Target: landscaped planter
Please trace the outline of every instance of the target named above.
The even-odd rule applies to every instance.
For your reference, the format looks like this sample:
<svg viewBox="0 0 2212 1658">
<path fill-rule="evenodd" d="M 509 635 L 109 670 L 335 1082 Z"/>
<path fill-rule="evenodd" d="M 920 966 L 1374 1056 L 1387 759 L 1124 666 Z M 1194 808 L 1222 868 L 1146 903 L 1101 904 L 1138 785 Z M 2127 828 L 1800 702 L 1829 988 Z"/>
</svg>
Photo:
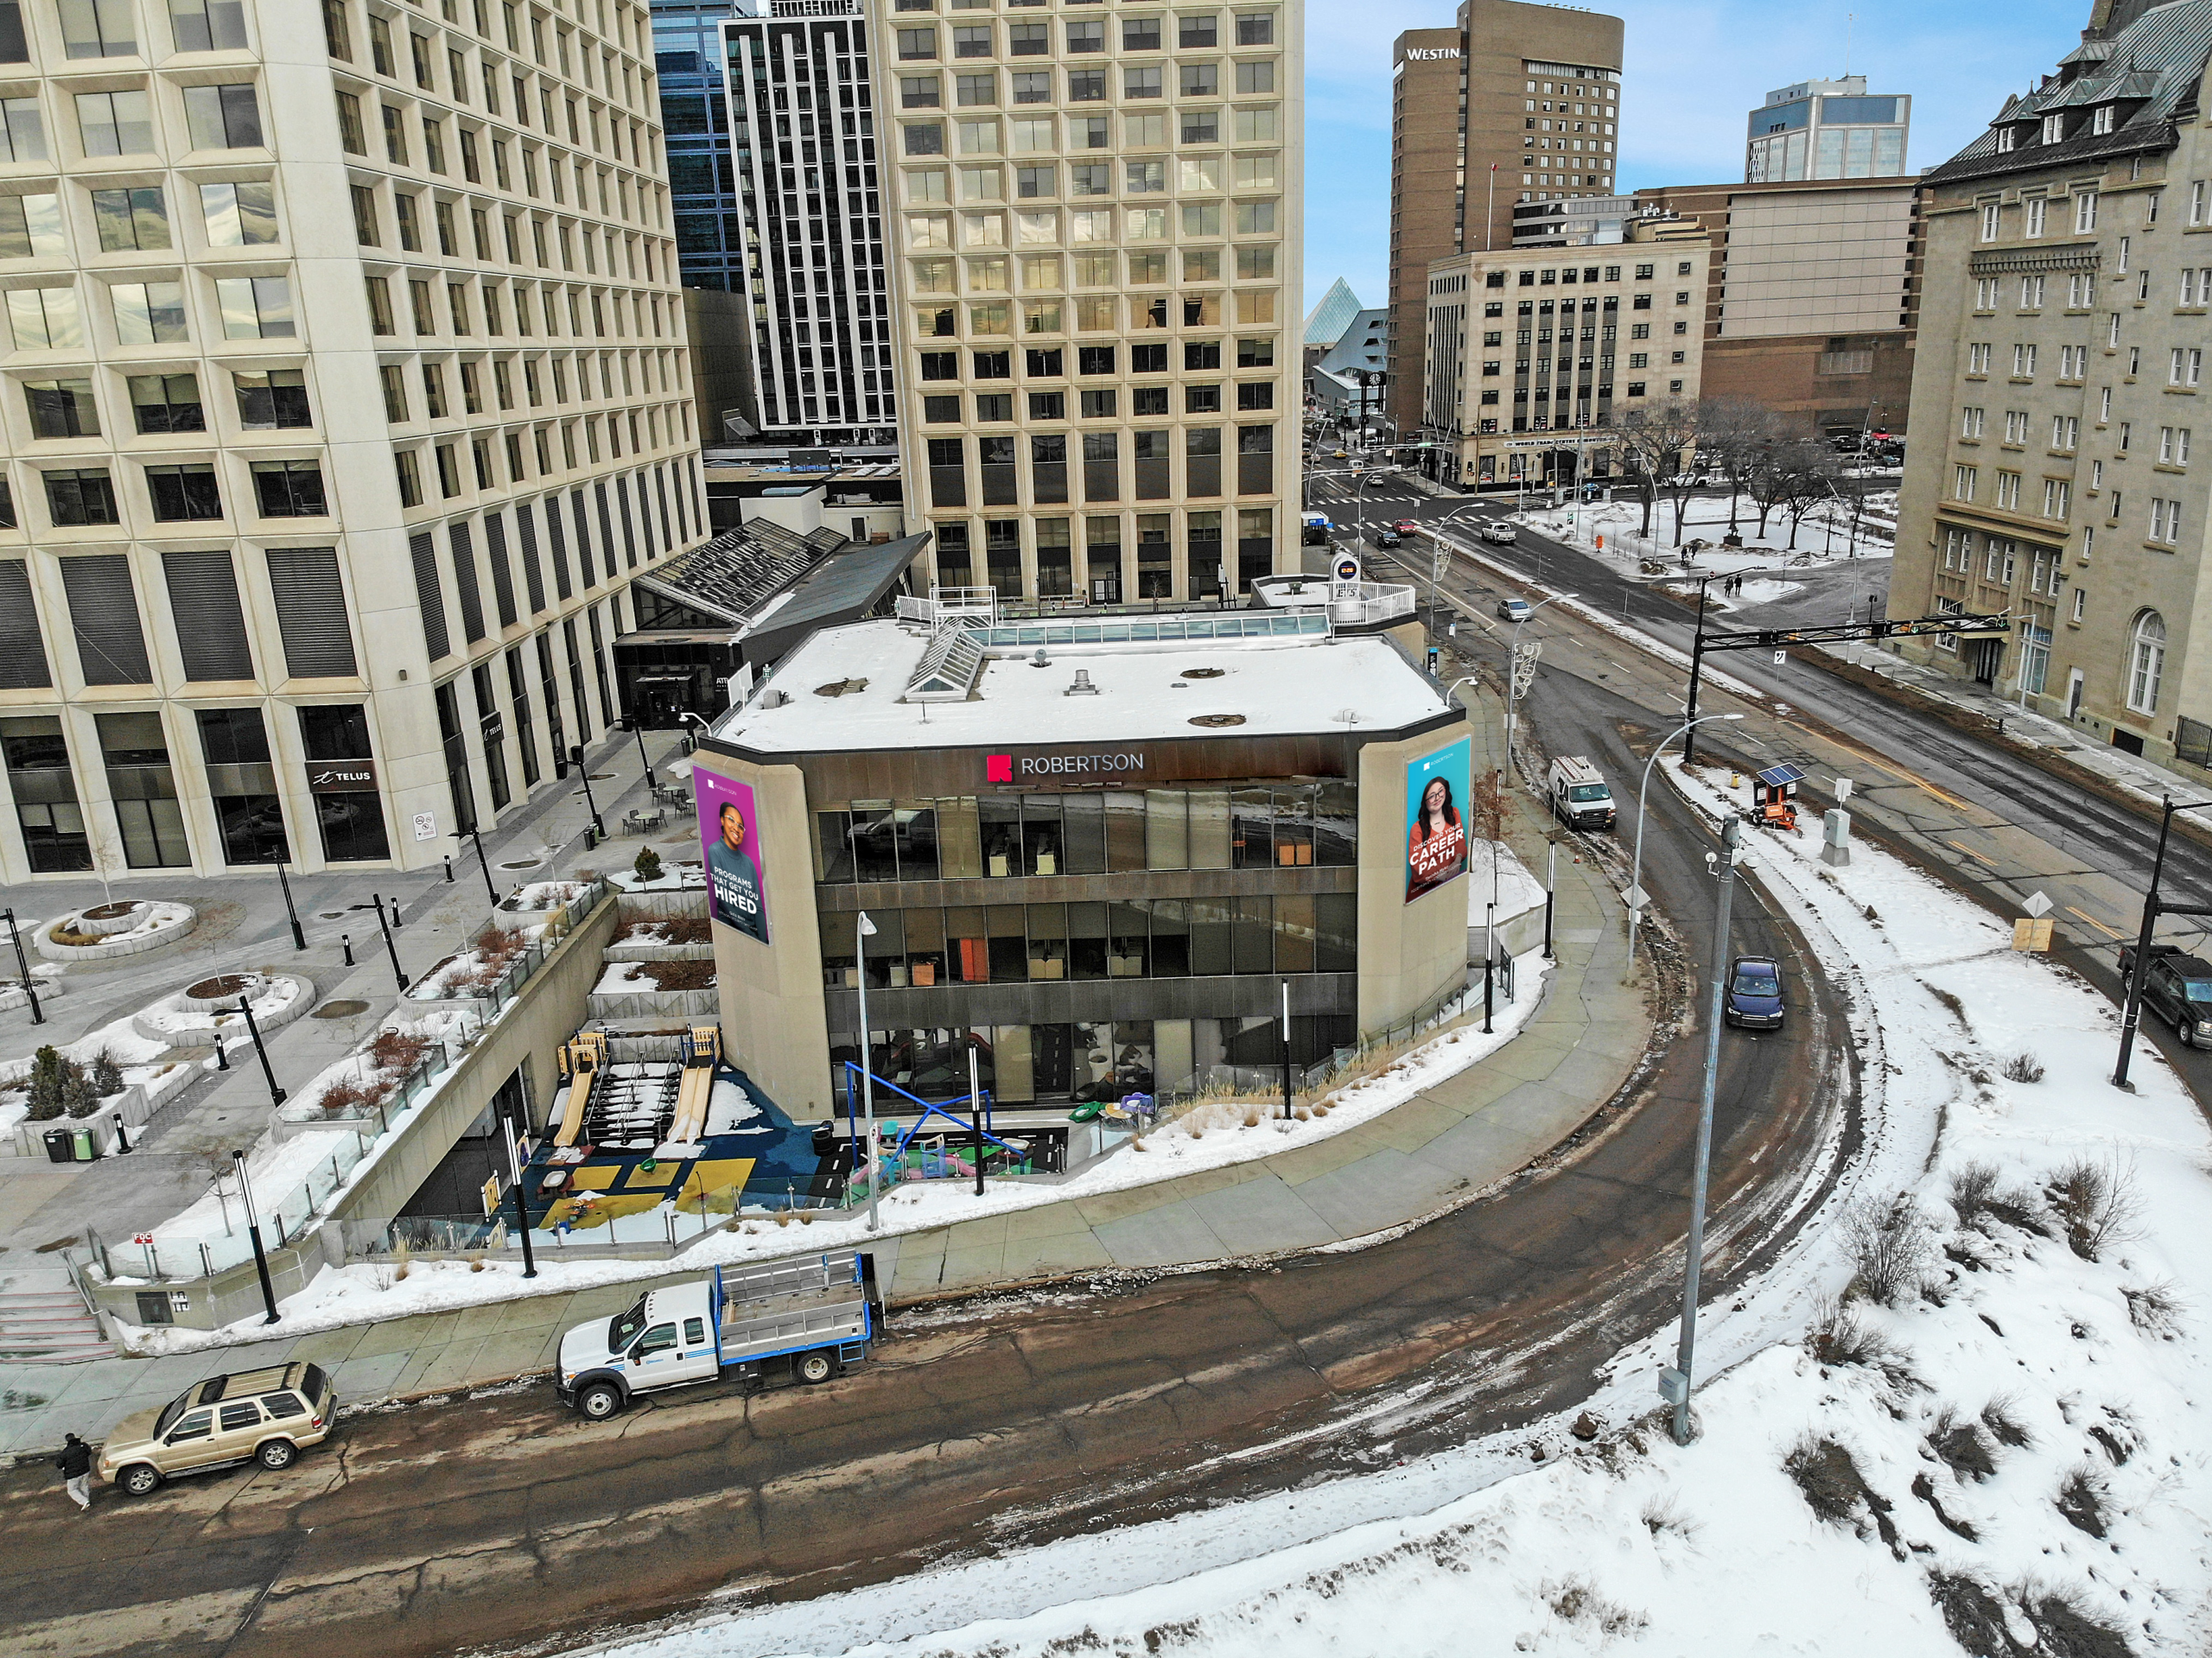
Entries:
<svg viewBox="0 0 2212 1658">
<path fill-rule="evenodd" d="M 164 1043 L 173 1051 L 211 1046 L 219 1035 L 233 1041 L 245 1035 L 245 1021 L 238 1010 L 241 998 L 246 1001 L 264 1036 L 303 1015 L 315 1000 L 315 988 L 309 981 L 296 974 L 244 974 L 222 975 L 199 981 L 132 1016 L 132 1031 L 147 1039 Z"/>
<path fill-rule="evenodd" d="M 38 952 L 48 960 L 79 962 L 118 960 L 163 948 L 188 934 L 196 924 L 197 913 L 189 905 L 158 900 L 130 904 L 99 905 L 40 926 L 34 936 Z"/>
</svg>

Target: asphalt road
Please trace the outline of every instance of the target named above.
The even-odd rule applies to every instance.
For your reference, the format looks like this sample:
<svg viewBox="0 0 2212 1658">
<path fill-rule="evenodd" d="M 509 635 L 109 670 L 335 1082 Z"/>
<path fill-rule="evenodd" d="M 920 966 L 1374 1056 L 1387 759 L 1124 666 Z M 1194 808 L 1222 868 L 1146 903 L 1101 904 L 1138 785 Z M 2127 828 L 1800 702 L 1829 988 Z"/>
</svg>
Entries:
<svg viewBox="0 0 2212 1658">
<path fill-rule="evenodd" d="M 588 1426 L 559 1409 L 543 1382 L 480 1398 L 359 1414 L 287 1472 L 219 1472 L 133 1502 L 108 1492 L 80 1519 L 43 1469 L 0 1477 L 0 1604 L 11 1650 L 38 1655 L 293 1655 L 327 1642 L 384 1655 L 555 1644 L 695 1609 L 717 1596 L 798 1597 L 910 1572 L 933 1560 L 1050 1540 L 1348 1471 L 1506 1427 L 1573 1404 L 1620 1345 L 1673 1317 L 1703 1045 L 1668 1016 L 1654 1059 L 1566 1157 L 1389 1244 L 1263 1268 L 1094 1283 L 897 1318 L 874 1362 L 818 1388 L 751 1397 L 709 1388 L 650 1400 L 613 1424 Z M 1770 1256 L 1812 1204 L 1856 1130 L 1854 1059 L 1828 992 L 1808 975 L 1783 1033 L 1726 1032 L 1716 1105 L 1714 1297 Z M 1646 846 L 1645 884 L 1682 925 L 1655 938 L 1662 1006 L 1702 981 L 1712 892 L 1702 854 L 1712 837 L 1671 809 Z M 1539 735 L 1573 732 L 1624 767 L 1640 709 L 1595 682 L 1548 698 Z M 1802 960 L 1802 943 L 1767 915 L 1748 883 L 1735 908 L 1730 951 Z M 1569 837 L 1565 852 L 1621 862 L 1616 836 Z"/>
<path fill-rule="evenodd" d="M 1811 818 L 1834 804 L 1833 778 L 1850 777 L 1854 835 L 1891 850 L 2007 917 L 2038 890 L 2052 899 L 2056 956 L 2117 999 L 2116 943 L 2135 937 L 2156 842 L 2156 818 L 2071 787 L 2007 750 L 1916 714 L 1792 656 L 1777 664 L 1768 651 L 1708 654 L 1707 664 L 1762 694 L 1741 698 L 1707 681 L 1700 712 L 1741 712 L 1742 721 L 1700 727 L 1701 747 L 1756 766 L 1792 759 L 1811 777 L 1802 792 Z M 1444 593 L 1491 663 L 1503 664 L 1505 646 L 1492 609 L 1498 596 L 1536 584 L 1573 592 L 1585 603 L 1687 652 L 1694 631 L 1691 607 L 1624 575 L 1622 567 L 1522 527 L 1513 548 L 1475 543 L 1471 527 L 1507 513 L 1510 504 L 1423 498 L 1421 505 L 1393 503 L 1391 515 L 1466 526 L 1465 546 L 1523 578 L 1503 581 L 1474 558 L 1453 554 Z M 1522 751 L 1524 767 L 1586 739 L 1580 728 L 1547 719 L 1547 703 L 1576 681 L 1618 688 L 1669 728 L 1680 721 L 1686 674 L 1555 605 L 1538 613 L 1523 632 L 1546 648 L 1523 716 L 1546 746 Z M 1883 572 L 1851 562 L 1787 574 L 1806 586 L 1783 607 L 1742 606 L 1720 626 L 1744 628 L 1863 618 L 1866 593 L 1887 587 Z M 2171 903 L 2212 904 L 2212 852 L 2177 836 L 2169 848 L 2165 893 Z M 2146 1013 L 2142 1029 L 2203 1102 L 2212 1102 L 2212 1053 L 2183 1049 L 2171 1027 Z M 1430 562 L 1425 537 L 1395 553 L 1364 548 L 1371 570 L 1379 575 L 1393 562 L 1426 594 Z M 2158 937 L 2212 952 L 2202 920 L 2170 917 Z"/>
</svg>

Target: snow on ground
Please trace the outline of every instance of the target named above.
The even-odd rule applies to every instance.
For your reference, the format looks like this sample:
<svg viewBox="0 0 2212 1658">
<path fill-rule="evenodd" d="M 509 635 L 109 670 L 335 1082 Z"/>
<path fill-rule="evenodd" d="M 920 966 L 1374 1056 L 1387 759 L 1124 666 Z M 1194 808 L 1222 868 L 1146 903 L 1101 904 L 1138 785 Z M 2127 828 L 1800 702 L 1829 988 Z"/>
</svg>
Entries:
<svg viewBox="0 0 2212 1658">
<path fill-rule="evenodd" d="M 854 1593 L 741 1611 L 622 1646 L 625 1658 L 739 1658 L 753 1654 L 1244 1654 L 1579 1655 L 1616 1648 L 1665 1658 L 1773 1652 L 1820 1658 L 2202 1656 L 2212 1636 L 2212 1415 L 2197 1407 L 2212 1385 L 2205 1322 L 2212 1305 L 2212 1184 L 2205 1117 L 2154 1053 L 2139 1050 L 2133 1095 L 2108 1085 L 2116 1023 L 2110 1004 L 2064 968 L 2011 950 L 2008 928 L 1878 852 L 1859 848 L 1847 869 L 1820 867 L 1815 837 L 1752 833 L 1749 871 L 1797 916 L 1824 968 L 1854 996 L 1851 1035 L 1866 1064 L 1869 1130 L 1860 1172 L 1764 1279 L 1702 1312 L 1696 1441 L 1682 1449 L 1651 1424 L 1656 1369 L 1672 1359 L 1671 1330 L 1636 1344 L 1617 1359 L 1589 1407 L 1601 1433 L 1585 1445 L 1555 1419 L 1375 1473 L 899 1579 Z M 1809 1325 L 1852 1278 L 1838 1217 L 1883 1211 L 1898 1193 L 1924 1220 L 1932 1248 L 1893 1308 L 1856 1299 L 1847 1312 L 1890 1350 L 1859 1362 L 1816 1351 Z M 2088 1260 L 2069 1244 L 2052 1177 L 2075 1162 L 2115 1172 L 2138 1208 Z M 1954 1180 L 1981 1166 L 1994 1172 L 1994 1205 L 1954 1207 Z M 2038 1083 L 2007 1080 L 2003 1060 L 2030 1050 L 2046 1068 Z M 1684 787 L 1712 809 L 1733 804 L 1707 777 Z"/>
<path fill-rule="evenodd" d="M 594 994 L 629 994 L 651 993 L 658 988 L 645 972 L 645 963 L 633 961 L 615 961 L 607 962 L 601 976 L 593 988 Z"/>
<path fill-rule="evenodd" d="M 1499 924 L 1542 905 L 1547 893 L 1542 880 L 1529 872 L 1504 842 L 1488 843 L 1490 852 L 1478 844 L 1471 857 L 1468 883 L 1469 927 L 1482 927 L 1493 903 Z M 1491 852 L 1496 854 L 1494 880 Z"/>
<path fill-rule="evenodd" d="M 538 1275 L 528 1289 L 519 1289 L 519 1259 L 490 1261 L 482 1273 L 461 1263 L 414 1262 L 407 1277 L 380 1288 L 390 1270 L 366 1263 L 324 1269 L 305 1290 L 280 1304 L 281 1322 L 272 1329 L 256 1317 L 219 1331 L 128 1327 L 133 1352 L 166 1354 L 335 1327 L 370 1317 L 363 1287 L 374 1291 L 373 1316 L 384 1319 L 532 1294 L 550 1294 L 810 1249 L 858 1247 L 874 1236 L 918 1232 L 972 1218 L 1122 1190 L 1254 1159 L 1325 1140 L 1376 1117 L 1499 1049 L 1522 1027 L 1541 1001 L 1547 967 L 1539 950 L 1516 958 L 1515 980 L 1524 994 L 1496 1009 L 1493 1033 L 1484 1035 L 1478 1020 L 1424 1043 L 1377 1072 L 1324 1096 L 1326 1114 L 1287 1121 L 1268 1115 L 1268 1102 L 1258 1102 L 1256 1127 L 1243 1127 L 1249 1107 L 1242 1101 L 1204 1106 L 1145 1136 L 1142 1150 L 1125 1146 L 1066 1177 L 990 1180 L 982 1198 L 963 1180 L 908 1181 L 887 1191 L 880 1205 L 878 1233 L 868 1229 L 865 1207 L 779 1226 L 772 1219 L 742 1217 L 736 1231 L 721 1230 L 686 1248 L 680 1258 L 561 1261 L 557 1242 L 542 1242 L 537 1250 Z M 678 1239 L 690 1236 L 699 1217 L 679 1216 Z M 726 1103 L 718 1083 L 711 1121 L 719 1122 Z"/>
<path fill-rule="evenodd" d="M 1825 501 L 1808 512 L 1797 530 L 1794 547 L 1787 515 L 1771 511 L 1762 535 L 1758 506 L 1745 495 L 1734 502 L 1733 525 L 1747 542 L 1761 544 L 1738 554 L 1709 547 L 1699 555 L 1700 562 L 1721 567 L 1717 561 L 1758 562 L 1745 556 L 1755 549 L 1764 560 L 1780 551 L 1845 558 L 1852 556 L 1852 512 L 1848 505 Z M 1642 538 L 1643 505 L 1631 497 L 1606 502 L 1542 508 L 1517 516 L 1544 533 L 1588 546 L 1604 534 L 1609 552 L 1630 550 L 1617 537 Z M 1856 556 L 1862 559 L 1892 556 L 1897 493 L 1893 490 L 1869 492 L 1859 516 Z M 1700 496 L 1688 500 L 1681 526 L 1681 539 L 1715 540 L 1732 525 L 1731 500 L 1726 495 Z M 1677 543 L 1673 500 L 1662 495 L 1652 508 L 1650 537 L 1661 554 L 1672 554 Z"/>
<path fill-rule="evenodd" d="M 212 1036 L 219 1022 L 227 1030 L 245 1031 L 233 1002 L 219 1005 L 188 1003 L 181 991 L 157 1002 L 132 1018 L 137 1029 L 168 1038 L 174 1045 L 200 1045 L 199 1041 L 181 1042 L 180 1038 L 202 1039 Z M 257 1020 L 265 1022 L 288 1009 L 310 988 L 304 981 L 289 975 L 249 975 L 257 985 L 248 1001 Z"/>
<path fill-rule="evenodd" d="M 298 1190 L 318 1169 L 337 1156 L 346 1166 L 359 1153 L 358 1137 L 350 1130 L 304 1133 L 278 1142 L 265 1137 L 254 1144 L 247 1156 L 248 1177 L 257 1204 L 264 1215 L 274 1213 L 276 1205 Z M 245 1229 L 245 1223 L 237 1192 L 226 1179 L 228 1211 L 212 1189 L 190 1206 L 150 1229 L 158 1241 L 225 1237 Z"/>
</svg>

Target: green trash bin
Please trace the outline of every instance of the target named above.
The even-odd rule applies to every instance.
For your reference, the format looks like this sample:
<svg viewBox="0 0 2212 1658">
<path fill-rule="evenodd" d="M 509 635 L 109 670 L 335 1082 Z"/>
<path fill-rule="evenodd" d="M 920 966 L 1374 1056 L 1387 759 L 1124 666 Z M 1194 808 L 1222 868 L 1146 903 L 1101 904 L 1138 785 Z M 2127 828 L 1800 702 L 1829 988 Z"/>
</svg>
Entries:
<svg viewBox="0 0 2212 1658">
<path fill-rule="evenodd" d="M 96 1156 L 92 1134 L 89 1128 L 79 1128 L 73 1131 L 73 1157 L 76 1161 L 93 1161 Z"/>
</svg>

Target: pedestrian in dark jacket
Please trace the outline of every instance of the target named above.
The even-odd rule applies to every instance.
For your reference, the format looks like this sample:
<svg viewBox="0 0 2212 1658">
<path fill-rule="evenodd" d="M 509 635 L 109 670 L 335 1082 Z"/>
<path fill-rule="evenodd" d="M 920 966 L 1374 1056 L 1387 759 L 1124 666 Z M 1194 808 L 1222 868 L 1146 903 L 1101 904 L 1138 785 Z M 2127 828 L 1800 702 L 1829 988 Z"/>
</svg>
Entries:
<svg viewBox="0 0 2212 1658">
<path fill-rule="evenodd" d="M 57 1460 L 56 1466 L 65 1477 L 65 1490 L 82 1511 L 90 1509 L 89 1483 L 93 1459 L 92 1450 L 77 1435 L 72 1432 L 67 1435 L 64 1451 Z"/>
</svg>

